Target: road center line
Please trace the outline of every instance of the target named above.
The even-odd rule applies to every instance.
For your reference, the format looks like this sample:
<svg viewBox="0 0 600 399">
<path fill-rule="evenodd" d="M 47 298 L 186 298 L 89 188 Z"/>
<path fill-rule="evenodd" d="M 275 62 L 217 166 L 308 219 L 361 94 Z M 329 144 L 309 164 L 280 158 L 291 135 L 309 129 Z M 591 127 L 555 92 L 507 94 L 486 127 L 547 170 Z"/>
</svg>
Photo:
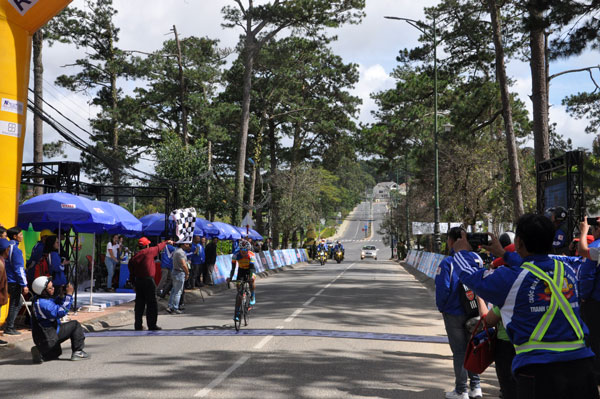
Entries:
<svg viewBox="0 0 600 399">
<path fill-rule="evenodd" d="M 313 296 L 313 297 L 306 301 L 303 305 L 304 306 L 309 306 L 316 298 L 316 296 Z"/>
<path fill-rule="evenodd" d="M 251 356 L 243 356 L 239 359 L 230 367 L 224 372 L 212 381 L 204 388 L 196 393 L 193 397 L 205 397 L 217 386 L 221 383 L 232 373 L 238 368 L 244 364 Z"/>
<path fill-rule="evenodd" d="M 300 308 L 295 311 L 294 312 L 291 316 L 286 319 L 285 318 L 285 322 L 290 322 L 305 309 L 301 308 Z"/>
<path fill-rule="evenodd" d="M 317 293 L 316 292 L 315 297 L 319 296 L 323 293 L 325 289 L 324 288 L 322 289 Z"/>
</svg>

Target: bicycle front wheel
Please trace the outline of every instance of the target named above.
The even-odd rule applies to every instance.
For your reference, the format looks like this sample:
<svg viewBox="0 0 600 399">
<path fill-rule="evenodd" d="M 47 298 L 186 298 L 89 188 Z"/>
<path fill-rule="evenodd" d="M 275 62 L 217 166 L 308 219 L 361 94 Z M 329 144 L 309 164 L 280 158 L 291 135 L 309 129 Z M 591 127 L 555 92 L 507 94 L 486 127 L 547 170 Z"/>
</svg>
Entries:
<svg viewBox="0 0 600 399">
<path fill-rule="evenodd" d="M 246 294 L 244 297 L 243 309 L 244 325 L 247 326 L 248 326 L 249 319 L 250 301 L 250 294 Z"/>
<path fill-rule="evenodd" d="M 241 322 L 243 310 L 243 304 L 244 298 L 242 297 L 240 309 L 236 308 L 234 309 L 236 317 L 234 317 L 234 324 L 236 331 L 239 331 L 241 326 Z M 237 304 L 237 299 L 236 302 Z"/>
</svg>

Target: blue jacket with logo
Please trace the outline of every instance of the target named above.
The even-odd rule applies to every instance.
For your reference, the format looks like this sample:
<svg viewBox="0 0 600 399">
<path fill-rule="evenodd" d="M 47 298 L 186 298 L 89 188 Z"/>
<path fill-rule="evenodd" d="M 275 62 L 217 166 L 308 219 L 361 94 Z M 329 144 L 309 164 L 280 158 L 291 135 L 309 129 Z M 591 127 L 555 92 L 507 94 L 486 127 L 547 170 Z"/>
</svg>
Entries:
<svg viewBox="0 0 600 399">
<path fill-rule="evenodd" d="M 503 267 L 493 270 L 479 270 L 473 258 L 473 252 L 461 251 L 454 258 L 454 264 L 461 280 L 470 287 L 482 298 L 500 307 L 503 322 L 510 339 L 515 346 L 528 342 L 532 333 L 550 305 L 551 293 L 544 282 L 522 267 Z M 581 319 L 579 308 L 579 296 L 575 272 L 565 257 L 551 258 L 547 255 L 533 255 L 523 259 L 524 262 L 531 262 L 551 277 L 554 275 L 555 259 L 564 262 L 565 278 L 561 286 L 564 295 L 570 304 L 586 336 L 590 333 Z M 589 346 L 564 352 L 559 352 L 539 349 L 521 353 L 516 355 L 512 365 L 513 371 L 530 364 L 541 364 L 570 361 L 595 356 Z M 562 311 L 558 310 L 542 340 L 543 342 L 576 341 L 577 336 Z"/>
<path fill-rule="evenodd" d="M 67 295 L 63 298 L 45 298 L 35 297 L 33 304 L 33 309 L 36 319 L 41 326 L 46 328 L 51 327 L 56 323 L 57 325 L 57 335 L 59 331 L 61 322 L 60 319 L 68 314 L 73 302 L 73 298 L 71 295 Z"/>
<path fill-rule="evenodd" d="M 23 287 L 27 286 L 27 281 L 25 273 L 24 262 L 22 251 L 18 247 L 19 243 L 15 240 L 11 240 L 10 242 L 9 256 L 5 262 L 5 266 L 7 278 L 7 283 L 16 283 Z"/>
<path fill-rule="evenodd" d="M 451 255 L 442 260 L 437 269 L 435 278 L 436 296 L 436 303 L 437 307 L 440 312 L 455 315 L 464 315 L 465 311 L 460 300 L 460 293 L 461 295 L 463 290 L 459 291 L 461 282 L 460 282 L 456 268 L 453 265 L 454 250 L 451 250 Z M 476 256 L 479 260 L 480 267 L 483 263 L 477 254 Z"/>
<path fill-rule="evenodd" d="M 169 244 L 167 244 L 161 253 L 161 268 L 164 268 L 172 270 L 173 268 L 172 256 L 174 252 L 175 252 L 177 248 Z"/>
<path fill-rule="evenodd" d="M 48 258 L 49 262 L 49 266 L 50 272 L 52 276 L 52 281 L 55 286 L 62 286 L 67 284 L 67 280 L 64 271 L 64 265 L 62 265 L 62 260 L 58 252 L 54 251 L 50 253 Z"/>
<path fill-rule="evenodd" d="M 205 253 L 204 248 L 201 243 L 196 243 L 198 244 L 193 244 L 191 248 L 191 259 L 190 259 L 192 264 L 203 264 L 205 261 Z M 198 251 L 198 254 L 196 254 L 196 251 Z"/>
</svg>

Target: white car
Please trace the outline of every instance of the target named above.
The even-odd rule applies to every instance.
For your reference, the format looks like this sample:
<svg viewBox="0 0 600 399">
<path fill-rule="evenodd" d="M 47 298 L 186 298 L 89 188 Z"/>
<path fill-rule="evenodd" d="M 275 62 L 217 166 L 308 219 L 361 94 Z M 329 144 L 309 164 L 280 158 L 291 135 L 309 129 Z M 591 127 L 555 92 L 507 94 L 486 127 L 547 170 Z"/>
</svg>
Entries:
<svg viewBox="0 0 600 399">
<path fill-rule="evenodd" d="M 369 257 L 374 258 L 374 260 L 377 260 L 377 253 L 378 251 L 376 247 L 372 245 L 366 245 L 362 247 L 361 254 L 361 260 L 366 259 L 364 258 Z"/>
</svg>

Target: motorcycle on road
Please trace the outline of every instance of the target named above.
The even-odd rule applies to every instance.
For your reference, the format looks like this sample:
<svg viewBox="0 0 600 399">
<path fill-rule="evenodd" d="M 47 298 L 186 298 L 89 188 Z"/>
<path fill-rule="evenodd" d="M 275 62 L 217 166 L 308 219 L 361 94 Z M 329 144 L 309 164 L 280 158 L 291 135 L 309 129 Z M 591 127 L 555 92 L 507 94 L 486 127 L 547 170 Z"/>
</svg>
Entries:
<svg viewBox="0 0 600 399">
<path fill-rule="evenodd" d="M 323 250 L 322 250 L 318 252 L 318 256 L 317 257 L 321 265 L 324 265 L 327 261 L 327 255 L 325 251 Z"/>
<path fill-rule="evenodd" d="M 344 256 L 342 251 L 338 250 L 338 252 L 337 250 L 334 256 L 335 261 L 336 260 L 338 264 L 342 262 Z"/>
</svg>

